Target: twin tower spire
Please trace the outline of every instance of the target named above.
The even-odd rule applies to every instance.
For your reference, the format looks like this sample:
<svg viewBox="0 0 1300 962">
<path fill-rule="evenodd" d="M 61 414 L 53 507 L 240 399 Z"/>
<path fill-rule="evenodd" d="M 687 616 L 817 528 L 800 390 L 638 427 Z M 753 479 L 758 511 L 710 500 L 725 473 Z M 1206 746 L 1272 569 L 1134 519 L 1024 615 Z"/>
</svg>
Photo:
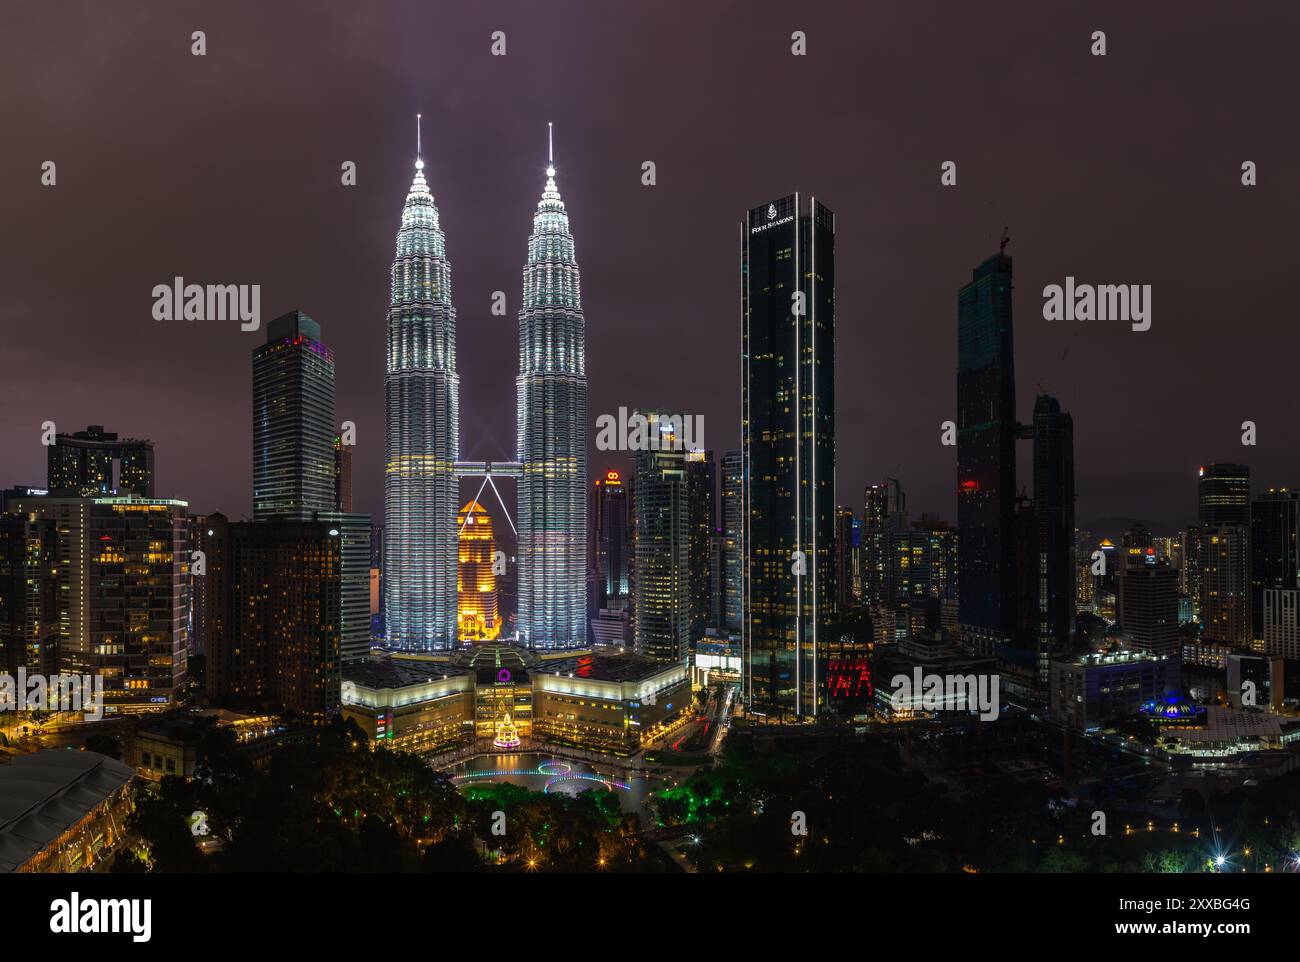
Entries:
<svg viewBox="0 0 1300 962">
<path fill-rule="evenodd" d="M 417 168 L 403 209 L 392 272 L 387 326 L 384 611 L 388 647 L 408 651 L 444 650 L 457 646 L 457 520 L 460 478 L 485 469 L 460 460 L 459 383 L 456 362 L 456 325 L 445 242 L 438 211 L 423 173 L 421 115 L 417 115 Z M 555 182 L 552 127 L 549 123 L 546 180 L 528 241 L 519 322 L 520 359 L 517 391 L 517 462 L 492 467 L 492 471 L 518 477 L 517 548 L 519 599 L 516 631 L 519 644 L 540 649 L 579 647 L 586 643 L 586 429 L 585 322 L 581 306 L 580 279 L 567 212 Z"/>
</svg>

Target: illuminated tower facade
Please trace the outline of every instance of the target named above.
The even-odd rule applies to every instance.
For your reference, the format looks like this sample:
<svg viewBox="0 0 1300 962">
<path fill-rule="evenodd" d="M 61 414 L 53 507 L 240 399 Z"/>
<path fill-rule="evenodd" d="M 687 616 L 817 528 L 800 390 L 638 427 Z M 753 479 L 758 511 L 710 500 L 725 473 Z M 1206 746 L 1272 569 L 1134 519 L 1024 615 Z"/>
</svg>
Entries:
<svg viewBox="0 0 1300 962">
<path fill-rule="evenodd" d="M 387 326 L 386 407 L 385 545 L 384 610 L 388 646 L 405 651 L 424 651 L 454 647 L 457 639 L 457 510 L 459 502 L 455 463 L 459 455 L 458 378 L 456 370 L 455 313 L 451 300 L 450 269 L 438 212 L 423 173 L 423 162 L 417 149 L 416 171 L 405 202 L 391 273 L 391 295 Z"/>
<path fill-rule="evenodd" d="M 720 576 L 723 580 L 722 595 L 722 612 L 724 625 L 728 631 L 739 631 L 742 618 L 742 580 L 743 484 L 742 451 L 732 450 L 722 456 L 721 511 L 723 542 Z"/>
<path fill-rule="evenodd" d="M 334 449 L 335 361 L 332 351 L 322 342 L 319 324 L 297 309 L 276 318 L 267 325 L 267 341 L 253 352 L 253 451 L 254 521 L 278 517 L 295 520 L 310 520 L 314 512 L 336 510 Z"/>
<path fill-rule="evenodd" d="M 491 518 L 477 501 L 471 501 L 462 508 L 458 517 L 458 636 L 460 641 L 483 641 L 498 639 L 501 629 L 498 596 L 494 566 L 496 546 Z"/>
<path fill-rule="evenodd" d="M 690 480 L 688 474 L 688 453 L 667 442 L 659 449 L 636 451 L 634 485 L 634 576 L 632 601 L 634 640 L 638 654 L 663 662 L 681 662 L 690 654 L 692 601 Z M 675 415 L 638 409 L 637 413 L 648 419 L 651 433 L 669 442 L 676 439 L 673 433 L 662 433 L 672 422 Z M 676 424 L 686 421 L 686 415 L 676 415 Z"/>
<path fill-rule="evenodd" d="M 629 598 L 629 521 L 627 491 L 619 471 L 611 470 L 594 482 L 592 497 L 592 533 L 589 563 L 597 577 L 594 617 L 603 609 L 621 611 L 627 609 Z"/>
<path fill-rule="evenodd" d="M 48 478 L 47 488 L 55 495 L 88 497 L 107 494 L 115 490 L 148 498 L 153 496 L 154 455 L 153 442 L 146 440 L 124 439 L 98 425 L 92 425 L 87 430 L 69 434 L 58 433 L 54 443 L 47 448 Z M 116 481 L 114 475 L 114 462 L 119 466 Z"/>
<path fill-rule="evenodd" d="M 555 166 L 547 167 L 545 188 L 535 213 L 524 270 L 522 308 L 519 314 L 520 370 L 517 379 L 517 441 L 521 475 L 518 487 L 519 574 L 518 631 L 520 644 L 536 649 L 582 646 L 586 638 L 586 435 L 588 392 L 585 370 L 585 323 L 581 305 L 580 279 L 568 217 L 555 181 Z"/>
<path fill-rule="evenodd" d="M 827 645 L 835 612 L 835 417 L 834 413 L 835 215 L 808 195 L 792 194 L 749 210 L 742 224 L 742 440 L 743 594 L 742 605 L 743 697 L 753 714 L 772 720 L 805 720 L 824 708 Z"/>
</svg>

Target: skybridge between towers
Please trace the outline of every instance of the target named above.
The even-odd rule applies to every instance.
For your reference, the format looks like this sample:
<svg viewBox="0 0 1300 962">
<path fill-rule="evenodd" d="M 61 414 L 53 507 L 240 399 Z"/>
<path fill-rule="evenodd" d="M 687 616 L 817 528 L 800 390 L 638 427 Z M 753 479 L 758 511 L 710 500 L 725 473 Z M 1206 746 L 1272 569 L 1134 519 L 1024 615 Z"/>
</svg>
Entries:
<svg viewBox="0 0 1300 962">
<path fill-rule="evenodd" d="M 522 463 L 514 461 L 455 461 L 454 472 L 457 478 L 496 476 L 518 478 L 522 476 Z"/>
<path fill-rule="evenodd" d="M 509 509 L 492 479 L 496 476 L 519 479 L 523 475 L 523 464 L 516 461 L 455 461 L 454 473 L 457 479 L 482 477 L 483 480 L 472 502 L 477 504 L 485 486 L 491 485 L 504 514 L 517 538 L 518 533 Z"/>
</svg>

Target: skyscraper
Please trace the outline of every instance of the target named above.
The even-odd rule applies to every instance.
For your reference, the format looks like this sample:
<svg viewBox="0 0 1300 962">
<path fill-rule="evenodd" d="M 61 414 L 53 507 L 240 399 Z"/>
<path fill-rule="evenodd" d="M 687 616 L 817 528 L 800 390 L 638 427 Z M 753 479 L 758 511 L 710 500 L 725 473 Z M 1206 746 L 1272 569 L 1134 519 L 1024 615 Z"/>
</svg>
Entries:
<svg viewBox="0 0 1300 962">
<path fill-rule="evenodd" d="M 836 604 L 838 612 L 846 612 L 854 606 L 855 600 L 852 593 L 853 583 L 853 540 L 854 516 L 851 508 L 841 506 L 836 508 L 835 551 L 836 583 Z"/>
<path fill-rule="evenodd" d="M 1058 399 L 1041 394 L 1036 400 L 1033 417 L 1033 495 L 1036 529 L 1037 615 L 1036 638 L 1039 682 L 1045 687 L 1049 681 L 1050 661 L 1055 651 L 1065 649 L 1074 631 L 1076 592 L 1073 420 L 1070 414 L 1062 411 Z"/>
<path fill-rule="evenodd" d="M 711 450 L 695 450 L 686 453 L 688 513 L 688 564 L 689 572 L 688 589 L 690 600 L 689 644 L 693 645 L 704 636 L 705 628 L 718 626 L 710 619 L 712 587 L 711 543 L 715 527 L 715 466 Z"/>
<path fill-rule="evenodd" d="M 154 452 L 151 440 L 121 439 L 116 433 L 106 432 L 102 425 L 91 425 L 86 430 L 68 434 L 56 434 L 55 443 L 47 448 L 47 486 L 51 495 L 91 497 L 115 492 L 132 493 L 145 498 L 152 497 L 154 484 Z"/>
<path fill-rule="evenodd" d="M 197 575 L 191 563 L 189 573 L 189 587 L 190 601 L 188 613 L 188 635 L 190 656 L 206 655 L 210 635 L 207 622 L 208 600 L 207 596 L 210 585 L 205 575 Z M 184 558 L 193 558 L 193 551 L 201 549 L 208 516 L 192 514 L 186 516 L 186 542 Z"/>
<path fill-rule="evenodd" d="M 176 706 L 187 674 L 189 589 L 188 526 L 184 502 L 130 497 L 95 498 L 89 511 L 89 602 L 88 645 L 95 672 L 103 677 L 106 703 L 124 708 L 156 710 Z"/>
<path fill-rule="evenodd" d="M 1249 527 L 1240 523 L 1205 527 L 1202 536 L 1202 562 L 1200 608 L 1204 639 L 1236 647 L 1248 645 L 1250 638 L 1250 587 L 1248 578 L 1249 552 Z"/>
<path fill-rule="evenodd" d="M 1300 588 L 1300 491 L 1283 488 L 1269 490 L 1251 502 L 1251 609 L 1252 641 L 1263 641 L 1265 625 L 1264 593 L 1268 588 L 1291 589 Z"/>
<path fill-rule="evenodd" d="M 1012 300 L 1012 258 L 1001 251 L 981 263 L 973 272 L 973 280 L 958 293 L 958 329 L 957 438 L 960 620 L 963 643 L 972 650 L 989 655 L 998 642 L 1012 640 L 1017 622 L 1014 521 L 1016 488 L 1015 442 L 1017 437 L 1013 351 Z"/>
<path fill-rule="evenodd" d="M 854 606 L 861 606 L 863 598 L 863 589 L 865 530 L 865 524 L 862 518 L 856 517 L 852 520 L 850 532 L 850 593 Z"/>
<path fill-rule="evenodd" d="M 1205 638 L 1228 645 L 1246 645 L 1251 634 L 1250 536 L 1251 515 L 1249 466 L 1230 463 L 1211 463 L 1198 470 L 1199 570 L 1199 614 Z"/>
<path fill-rule="evenodd" d="M 723 538 L 721 566 L 722 590 L 723 626 L 729 630 L 738 631 L 742 622 L 743 502 L 743 463 L 741 451 L 734 450 L 724 453 L 721 463 L 722 532 Z"/>
<path fill-rule="evenodd" d="M 904 527 L 906 522 L 906 499 L 898 479 L 886 478 L 881 483 L 865 485 L 863 503 L 863 524 L 859 538 L 861 601 L 864 607 L 874 610 L 884 605 L 893 605 L 894 592 L 891 586 L 893 581 L 894 533 Z"/>
<path fill-rule="evenodd" d="M 315 512 L 311 519 L 329 523 L 328 534 L 339 541 L 340 572 L 340 601 L 341 623 L 339 627 L 339 660 L 341 665 L 368 658 L 371 645 L 371 621 L 369 609 L 370 571 L 372 524 L 368 514 L 340 511 Z"/>
<path fill-rule="evenodd" d="M 227 525 L 232 620 L 218 684 L 217 696 L 272 699 L 283 707 L 320 722 L 340 705 L 341 659 L 345 626 L 344 543 L 340 528 L 328 521 L 275 520 Z"/>
<path fill-rule="evenodd" d="M 353 503 L 352 492 L 352 451 L 350 446 L 343 443 L 342 435 L 336 435 L 334 439 L 334 455 L 335 509 L 342 512 L 351 512 Z"/>
<path fill-rule="evenodd" d="M 89 579 L 92 550 L 90 535 L 90 515 L 94 502 L 92 498 L 28 495 L 7 499 L 7 511 L 34 520 L 47 520 L 53 524 L 53 556 L 56 585 L 56 639 L 58 670 L 67 673 L 91 673 L 94 669 L 89 633 L 91 584 Z"/>
<path fill-rule="evenodd" d="M 724 559 L 725 551 L 725 537 L 721 528 L 715 528 L 709 538 L 709 567 L 710 583 L 708 624 L 721 630 L 725 629 L 723 604 L 725 577 Z"/>
<path fill-rule="evenodd" d="M 626 487 L 618 470 L 608 470 L 604 476 L 595 480 L 592 489 L 592 532 L 589 564 L 597 579 L 595 610 L 589 613 L 589 617 L 595 618 L 600 610 L 622 611 L 628 607 L 629 587 L 629 519 Z"/>
<path fill-rule="evenodd" d="M 462 508 L 458 517 L 459 535 L 458 560 L 458 596 L 459 639 L 463 641 L 485 641 L 497 639 L 502 631 L 494 566 L 496 548 L 492 518 L 477 501 L 471 501 Z"/>
<path fill-rule="evenodd" d="M 825 629 L 834 620 L 835 466 L 834 368 L 835 294 L 835 216 L 813 198 L 792 194 L 749 210 L 741 226 L 742 413 L 744 587 L 742 639 L 743 699 L 753 713 L 775 719 L 814 717 L 824 704 Z"/>
<path fill-rule="evenodd" d="M 1213 463 L 1200 467 L 1198 475 L 1198 501 L 1199 521 L 1202 526 L 1239 525 L 1250 525 L 1250 471 L 1248 466 L 1228 463 Z"/>
<path fill-rule="evenodd" d="M 1264 618 L 1263 649 L 1266 655 L 1279 656 L 1289 660 L 1300 660 L 1300 589 L 1266 587 L 1264 591 Z"/>
<path fill-rule="evenodd" d="M 1178 572 L 1169 564 L 1145 552 L 1124 560 L 1124 570 L 1121 575 L 1121 612 L 1124 633 L 1133 646 L 1157 655 L 1177 655 L 1179 651 Z"/>
<path fill-rule="evenodd" d="M 334 429 L 335 367 L 333 352 L 322 342 L 319 325 L 301 311 L 293 311 L 269 322 L 266 343 L 253 354 L 254 462 L 254 522 L 316 521 L 326 523 L 330 536 L 337 539 L 341 565 L 339 623 L 320 624 L 313 629 L 323 637 L 337 632 L 340 646 L 328 656 L 331 664 L 366 658 L 370 647 L 368 588 L 370 552 L 370 518 L 350 512 L 351 494 L 351 452 Z M 320 608 L 317 613 L 334 618 L 333 608 Z M 282 529 L 286 532 L 314 530 L 301 527 Z"/>
<path fill-rule="evenodd" d="M 931 515 L 924 515 L 907 527 L 902 526 L 883 529 L 877 542 L 882 554 L 880 564 L 883 571 L 879 604 L 891 609 L 913 606 L 920 608 L 928 600 L 954 600 L 957 586 L 957 536 L 951 525 Z"/>
<path fill-rule="evenodd" d="M 202 576 L 202 590 L 194 596 L 194 604 L 203 603 L 202 621 L 205 638 L 205 688 L 209 699 L 216 700 L 235 691 L 239 686 L 236 678 L 239 667 L 238 655 L 242 646 L 234 631 L 234 600 L 232 585 L 230 523 L 223 513 L 215 512 L 206 516 L 198 535 L 198 546 L 205 556 L 206 574 Z"/>
<path fill-rule="evenodd" d="M 867 528 L 878 530 L 903 525 L 906 513 L 906 498 L 898 479 L 886 478 L 880 483 L 867 485 L 864 489 L 864 523 Z"/>
<path fill-rule="evenodd" d="M 1200 621 L 1200 588 L 1203 563 L 1203 527 L 1198 524 L 1190 524 L 1183 533 L 1184 553 L 1183 567 L 1181 573 L 1182 589 L 1189 599 L 1193 618 Z"/>
<path fill-rule="evenodd" d="M 546 170 L 547 181 L 534 216 L 525 265 L 522 307 L 519 313 L 520 368 L 517 380 L 517 443 L 522 472 L 518 487 L 519 543 L 518 635 L 521 643 L 532 648 L 560 648 L 581 645 L 586 642 L 586 491 L 587 455 L 586 438 L 588 391 L 585 370 L 585 323 L 581 303 L 580 277 L 567 212 L 559 195 L 553 163 Z"/>
<path fill-rule="evenodd" d="M 680 661 L 688 655 L 691 643 L 690 544 L 690 512 L 686 452 L 668 445 L 660 449 L 635 452 L 634 548 L 636 573 L 633 603 L 633 637 L 638 654 L 661 661 Z M 650 430 L 657 434 L 670 414 L 638 411 L 650 421 Z"/>
<path fill-rule="evenodd" d="M 0 671 L 13 674 L 23 667 L 30 673 L 53 674 L 57 669 L 57 649 L 59 618 L 57 547 L 58 532 L 53 519 L 39 517 L 35 512 L 0 512 Z"/>
<path fill-rule="evenodd" d="M 451 299 L 450 270 L 439 213 L 423 174 L 424 163 L 417 145 L 416 171 L 405 202 L 392 267 L 385 382 L 386 428 L 384 618 L 388 645 L 401 650 L 424 651 L 454 647 L 457 633 L 457 554 L 456 519 L 460 495 L 454 464 L 459 457 L 458 378 L 456 367 L 456 321 Z"/>
<path fill-rule="evenodd" d="M 308 519 L 314 511 L 332 510 L 336 507 L 334 436 L 335 373 L 333 352 L 322 342 L 319 325 L 302 311 L 290 311 L 267 324 L 267 339 L 253 354 L 253 458 L 254 520 L 276 517 L 298 520 Z"/>
</svg>

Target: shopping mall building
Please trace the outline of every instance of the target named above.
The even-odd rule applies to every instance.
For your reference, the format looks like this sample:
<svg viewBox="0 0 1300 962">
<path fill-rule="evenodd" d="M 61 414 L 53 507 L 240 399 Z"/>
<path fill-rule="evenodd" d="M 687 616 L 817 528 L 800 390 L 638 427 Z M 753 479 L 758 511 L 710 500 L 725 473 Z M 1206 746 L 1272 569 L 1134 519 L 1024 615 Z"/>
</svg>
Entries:
<svg viewBox="0 0 1300 962">
<path fill-rule="evenodd" d="M 482 739 L 508 745 L 524 739 L 628 756 L 691 708 L 692 696 L 687 664 L 664 664 L 634 655 L 579 652 L 540 653 L 505 644 L 488 644 L 444 655 L 379 655 L 343 668 L 343 716 L 354 719 L 373 741 L 398 749 L 419 752 L 436 751 Z"/>
</svg>

